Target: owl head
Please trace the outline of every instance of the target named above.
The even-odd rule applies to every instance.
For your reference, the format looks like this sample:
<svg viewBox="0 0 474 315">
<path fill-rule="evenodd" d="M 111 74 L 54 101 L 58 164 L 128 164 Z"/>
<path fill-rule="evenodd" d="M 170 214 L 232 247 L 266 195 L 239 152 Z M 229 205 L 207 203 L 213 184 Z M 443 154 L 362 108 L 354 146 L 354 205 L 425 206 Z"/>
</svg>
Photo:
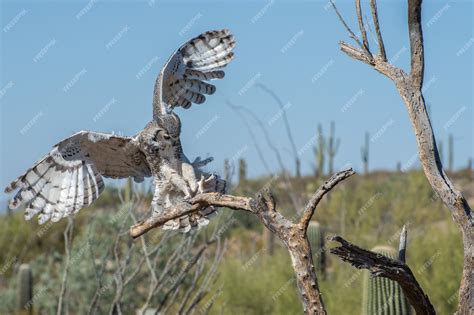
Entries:
<svg viewBox="0 0 474 315">
<path fill-rule="evenodd" d="M 140 133 L 139 140 L 143 145 L 143 149 L 153 155 L 159 154 L 162 157 L 166 157 L 171 158 L 177 156 L 181 150 L 180 138 L 181 124 L 179 117 L 173 113 L 160 116 L 147 124 L 142 132 Z"/>
<path fill-rule="evenodd" d="M 179 118 L 176 114 L 172 112 L 172 113 L 160 116 L 158 118 L 156 122 L 157 122 L 158 129 L 162 131 L 158 136 L 160 136 L 165 140 L 174 139 L 179 139 L 180 134 L 181 130 L 181 123 Z"/>
</svg>

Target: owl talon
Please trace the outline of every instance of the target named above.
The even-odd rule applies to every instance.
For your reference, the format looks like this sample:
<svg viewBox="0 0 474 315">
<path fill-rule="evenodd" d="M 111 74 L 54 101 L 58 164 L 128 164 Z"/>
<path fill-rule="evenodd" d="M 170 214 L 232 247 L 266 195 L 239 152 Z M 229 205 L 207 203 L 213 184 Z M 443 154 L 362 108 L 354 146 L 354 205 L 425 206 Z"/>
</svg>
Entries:
<svg viewBox="0 0 474 315">
<path fill-rule="evenodd" d="M 192 198 L 196 193 L 194 192 L 189 188 L 184 191 L 184 195 L 183 200 L 188 200 Z"/>
<path fill-rule="evenodd" d="M 191 164 L 195 167 L 199 168 L 203 167 L 212 162 L 214 158 L 213 157 L 209 157 L 203 160 L 198 156 Z"/>
</svg>

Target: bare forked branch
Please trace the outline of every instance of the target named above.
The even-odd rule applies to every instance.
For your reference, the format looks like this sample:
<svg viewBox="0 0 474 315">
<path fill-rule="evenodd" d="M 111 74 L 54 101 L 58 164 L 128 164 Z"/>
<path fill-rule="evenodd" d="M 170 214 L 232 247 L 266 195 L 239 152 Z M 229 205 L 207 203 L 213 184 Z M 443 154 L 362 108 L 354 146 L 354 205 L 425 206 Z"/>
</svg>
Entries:
<svg viewBox="0 0 474 315">
<path fill-rule="evenodd" d="M 349 37 L 353 39 L 358 45 L 359 47 L 363 47 L 363 46 L 359 39 L 354 33 L 345 21 L 344 19 L 338 10 L 333 0 L 330 0 L 331 4 L 337 15 L 339 19 L 348 32 L 349 33 Z"/>
<path fill-rule="evenodd" d="M 169 221 L 201 210 L 209 206 L 226 207 L 235 210 L 247 211 L 257 216 L 264 226 L 282 240 L 290 255 L 305 313 L 310 314 L 327 314 L 318 285 L 317 279 L 312 260 L 310 245 L 307 236 L 308 223 L 312 216 L 317 205 L 324 195 L 342 181 L 355 173 L 351 168 L 335 174 L 315 193 L 309 202 L 300 220 L 296 224 L 277 211 L 275 201 L 270 192 L 259 193 L 256 198 L 252 198 L 212 193 L 200 194 L 189 200 L 181 202 L 159 215 L 133 225 L 130 229 L 130 235 L 135 238 L 144 234 L 148 231 Z"/>
<path fill-rule="evenodd" d="M 453 220 L 458 226 L 462 233 L 464 252 L 463 272 L 459 291 L 458 314 L 474 314 L 474 263 L 474 221 L 472 211 L 465 198 L 454 186 L 444 170 L 439 155 L 434 134 L 426 107 L 422 89 L 424 72 L 424 48 L 421 17 L 422 0 L 408 0 L 408 24 L 411 53 L 411 67 L 409 75 L 403 70 L 392 65 L 386 60 L 384 47 L 377 14 L 377 8 L 375 0 L 371 0 L 371 8 L 380 51 L 378 56 L 371 60 L 363 50 L 340 41 L 340 49 L 350 57 L 363 62 L 369 65 L 392 80 L 406 106 L 416 137 L 420 160 L 429 183 L 451 213 Z M 349 35 L 352 39 L 353 34 L 349 29 Z M 344 27 L 348 29 L 347 24 L 343 22 Z M 337 15 L 341 19 L 340 13 L 336 11 Z"/>
</svg>

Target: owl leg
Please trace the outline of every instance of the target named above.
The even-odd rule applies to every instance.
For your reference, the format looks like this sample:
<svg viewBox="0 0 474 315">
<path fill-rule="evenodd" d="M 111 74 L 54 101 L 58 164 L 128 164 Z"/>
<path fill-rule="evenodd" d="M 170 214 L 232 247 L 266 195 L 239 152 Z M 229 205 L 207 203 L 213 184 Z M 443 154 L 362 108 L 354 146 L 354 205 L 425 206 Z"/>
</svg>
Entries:
<svg viewBox="0 0 474 315">
<path fill-rule="evenodd" d="M 206 166 L 208 164 L 213 161 L 213 157 L 209 157 L 203 160 L 199 156 L 195 158 L 195 159 L 192 163 L 193 167 L 198 168 L 200 168 Z"/>
<path fill-rule="evenodd" d="M 181 162 L 182 175 L 184 179 L 188 184 L 191 191 L 192 195 L 195 195 L 198 191 L 198 181 L 196 175 L 195 169 L 193 165 L 185 162 L 183 162 L 182 164 Z"/>
<path fill-rule="evenodd" d="M 166 183 L 162 181 L 158 181 L 156 182 L 155 183 L 155 190 L 153 198 L 151 205 L 152 209 L 152 215 L 155 216 L 160 214 L 164 211 L 165 207 L 167 193 L 166 195 Z"/>
<path fill-rule="evenodd" d="M 173 169 L 167 165 L 163 165 L 161 168 L 162 174 L 163 172 L 163 177 L 167 179 L 171 184 L 173 184 L 176 189 L 180 191 L 184 194 L 184 199 L 188 199 L 192 198 L 194 194 L 190 187 L 190 186 L 183 176 L 179 174 Z"/>
</svg>

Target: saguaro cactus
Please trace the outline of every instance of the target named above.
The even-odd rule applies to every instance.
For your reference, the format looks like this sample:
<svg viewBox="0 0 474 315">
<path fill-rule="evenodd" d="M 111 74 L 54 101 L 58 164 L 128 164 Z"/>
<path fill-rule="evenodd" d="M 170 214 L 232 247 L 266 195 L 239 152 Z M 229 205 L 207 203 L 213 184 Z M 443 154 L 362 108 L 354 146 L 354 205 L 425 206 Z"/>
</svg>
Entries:
<svg viewBox="0 0 474 315">
<path fill-rule="evenodd" d="M 369 138 L 370 136 L 368 132 L 366 132 L 365 135 L 365 142 L 364 146 L 361 147 L 361 156 L 364 166 L 364 174 L 367 175 L 369 171 L 369 165 L 368 167 L 369 161 Z"/>
<path fill-rule="evenodd" d="M 239 159 L 239 184 L 244 183 L 246 179 L 247 167 L 246 163 L 244 159 Z"/>
<path fill-rule="evenodd" d="M 397 161 L 396 168 L 397 172 L 401 172 L 402 170 L 402 165 L 400 161 Z"/>
<path fill-rule="evenodd" d="M 263 230 L 263 237 L 264 249 L 266 250 L 267 254 L 271 256 L 274 254 L 275 248 L 275 238 L 274 233 L 265 228 Z"/>
<path fill-rule="evenodd" d="M 324 137 L 322 128 L 321 124 L 318 124 L 318 140 L 317 144 L 318 145 L 313 148 L 315 156 L 316 168 L 315 175 L 318 179 L 324 176 L 324 164 L 325 160 L 326 142 Z"/>
<path fill-rule="evenodd" d="M 312 254 L 314 266 L 315 266 L 315 270 L 323 274 L 325 273 L 325 265 L 326 261 L 325 252 L 324 233 L 321 226 L 319 222 L 311 221 L 309 224 L 307 232 L 308 237 L 311 247 Z"/>
<path fill-rule="evenodd" d="M 340 140 L 339 138 L 335 139 L 335 122 L 331 120 L 330 128 L 330 132 L 328 140 L 327 150 L 328 156 L 328 161 L 329 175 L 332 175 L 333 173 L 334 158 L 338 151 L 340 144 Z"/>
<path fill-rule="evenodd" d="M 411 308 L 399 285 L 394 281 L 381 277 L 375 277 L 371 278 L 369 272 L 364 273 L 363 304 L 363 314 L 366 315 L 380 314 L 401 315 L 411 314 Z M 387 246 L 376 246 L 371 250 L 393 259 L 398 259 L 398 253 L 394 248 Z"/>
<path fill-rule="evenodd" d="M 29 264 L 22 264 L 19 268 L 18 278 L 17 299 L 17 306 L 18 314 L 24 315 L 29 314 L 29 315 L 33 314 L 33 305 L 32 300 L 33 294 L 33 286 L 32 273 Z"/>
<path fill-rule="evenodd" d="M 224 162 L 224 178 L 229 185 L 231 180 L 232 174 L 232 167 L 230 163 L 229 159 L 225 159 Z"/>
</svg>

